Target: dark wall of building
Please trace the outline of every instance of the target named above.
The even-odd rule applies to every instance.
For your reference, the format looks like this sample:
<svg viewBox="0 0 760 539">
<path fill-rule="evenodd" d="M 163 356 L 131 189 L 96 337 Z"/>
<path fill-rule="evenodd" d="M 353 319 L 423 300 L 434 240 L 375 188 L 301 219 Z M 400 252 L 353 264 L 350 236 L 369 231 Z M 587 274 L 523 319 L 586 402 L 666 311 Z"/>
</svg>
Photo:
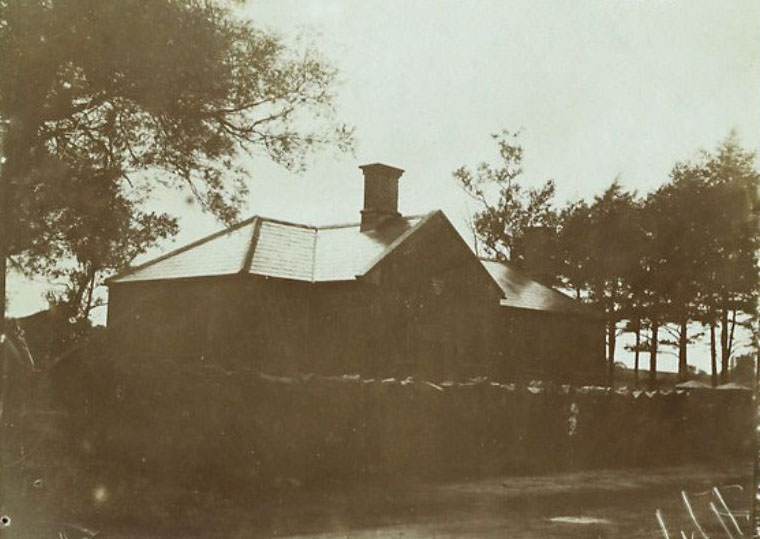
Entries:
<svg viewBox="0 0 760 539">
<path fill-rule="evenodd" d="M 243 276 L 144 282 L 112 285 L 109 292 L 109 314 L 108 325 L 112 339 L 118 349 L 135 356 L 152 357 L 174 357 L 184 360 L 214 361 L 223 368 L 246 367 L 261 370 L 275 370 L 281 372 L 296 372 L 301 359 L 308 351 L 310 289 L 307 283 Z"/>
<path fill-rule="evenodd" d="M 386 322 L 390 340 L 400 349 L 400 375 L 405 372 L 435 380 L 485 375 L 490 373 L 495 352 L 495 336 L 499 333 L 498 319 L 501 291 L 447 220 L 441 215 L 436 215 L 375 267 L 366 277 L 368 281 L 376 283 L 383 293 L 380 303 L 383 318 Z"/>
<path fill-rule="evenodd" d="M 502 330 L 499 347 L 501 355 L 498 368 L 498 378 L 512 380 L 539 379 L 550 380 L 562 383 L 585 384 L 603 384 L 605 379 L 604 322 L 594 318 L 562 313 L 552 313 L 522 309 L 504 308 L 501 314 Z"/>
</svg>

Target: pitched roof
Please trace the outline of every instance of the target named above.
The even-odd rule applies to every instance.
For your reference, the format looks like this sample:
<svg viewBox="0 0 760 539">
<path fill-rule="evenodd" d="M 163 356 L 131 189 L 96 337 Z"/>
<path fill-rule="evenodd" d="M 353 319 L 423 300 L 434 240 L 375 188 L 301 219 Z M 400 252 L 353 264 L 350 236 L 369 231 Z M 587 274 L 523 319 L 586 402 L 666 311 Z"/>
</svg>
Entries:
<svg viewBox="0 0 760 539">
<path fill-rule="evenodd" d="M 117 275 L 108 280 L 108 284 L 156 280 L 228 275 L 242 273 L 312 282 L 323 282 L 352 280 L 365 273 L 409 234 L 430 217 L 434 212 L 424 216 L 413 216 L 390 220 L 373 230 L 361 231 L 359 224 L 338 225 L 321 227 L 298 224 L 256 216 Z"/>
<path fill-rule="evenodd" d="M 544 285 L 536 281 L 504 262 L 481 259 L 482 264 L 504 292 L 505 298 L 500 303 L 505 306 L 516 308 L 576 314 L 587 316 L 598 316 L 595 312 L 572 298 L 550 287 Z"/>
</svg>

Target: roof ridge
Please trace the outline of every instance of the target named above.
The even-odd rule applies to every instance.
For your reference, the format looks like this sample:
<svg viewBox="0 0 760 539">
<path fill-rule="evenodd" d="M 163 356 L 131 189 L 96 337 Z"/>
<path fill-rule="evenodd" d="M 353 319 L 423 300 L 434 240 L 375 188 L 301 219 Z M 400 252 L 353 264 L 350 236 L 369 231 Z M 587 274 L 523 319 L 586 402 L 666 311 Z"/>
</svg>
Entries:
<svg viewBox="0 0 760 539">
<path fill-rule="evenodd" d="M 192 249 L 219 237 L 248 225 L 259 217 L 255 215 L 246 219 L 224 229 L 213 233 L 168 252 L 155 258 L 138 265 L 129 267 L 105 280 L 106 284 L 114 280 L 119 279 L 172 257 Z"/>
<path fill-rule="evenodd" d="M 262 223 L 262 219 L 259 217 L 254 217 L 254 224 L 253 229 L 247 250 L 246 250 L 240 270 L 241 273 L 246 273 L 250 271 L 252 263 L 259 237 Z"/>
<path fill-rule="evenodd" d="M 310 278 L 311 283 L 315 283 L 316 267 L 316 263 L 317 243 L 319 234 L 317 233 L 318 229 L 314 229 L 313 239 L 311 253 L 311 280 Z"/>
<path fill-rule="evenodd" d="M 283 225 L 291 226 L 310 229 L 315 229 L 319 228 L 316 225 L 300 223 L 293 222 L 280 219 L 262 216 L 256 216 L 261 220 Z"/>
<path fill-rule="evenodd" d="M 314 227 L 318 230 L 328 229 L 344 228 L 360 226 L 361 222 L 357 221 L 357 222 L 344 223 L 340 223 L 324 225 L 317 225 Z M 425 217 L 431 213 L 440 210 L 433 210 L 425 214 L 403 215 L 400 218 L 403 220 L 407 220 L 420 219 Z"/>
</svg>

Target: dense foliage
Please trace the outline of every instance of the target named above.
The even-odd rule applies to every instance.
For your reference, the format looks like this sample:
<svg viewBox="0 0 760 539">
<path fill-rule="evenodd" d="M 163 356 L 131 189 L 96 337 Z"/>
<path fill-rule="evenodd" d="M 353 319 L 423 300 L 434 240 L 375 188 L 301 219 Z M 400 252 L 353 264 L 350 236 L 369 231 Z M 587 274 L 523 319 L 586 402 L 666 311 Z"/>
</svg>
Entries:
<svg viewBox="0 0 760 539">
<path fill-rule="evenodd" d="M 332 103 L 336 72 L 313 48 L 292 49 L 279 37 L 257 29 L 249 21 L 238 19 L 225 3 L 206 0 L 176 0 L 104 2 L 100 0 L 7 0 L 0 3 L 0 115 L 5 127 L 4 154 L 7 159 L 2 172 L 2 246 L 22 272 L 66 279 L 70 291 L 62 298 L 76 317 L 86 317 L 95 276 L 118 269 L 159 240 L 177 231 L 174 217 L 146 209 L 144 203 L 157 186 L 188 190 L 203 208 L 227 223 L 235 218 L 247 194 L 245 170 L 238 165 L 241 152 L 261 155 L 293 170 L 302 169 L 309 151 L 326 145 L 343 150 L 351 145 L 352 131 L 337 121 Z"/>
</svg>

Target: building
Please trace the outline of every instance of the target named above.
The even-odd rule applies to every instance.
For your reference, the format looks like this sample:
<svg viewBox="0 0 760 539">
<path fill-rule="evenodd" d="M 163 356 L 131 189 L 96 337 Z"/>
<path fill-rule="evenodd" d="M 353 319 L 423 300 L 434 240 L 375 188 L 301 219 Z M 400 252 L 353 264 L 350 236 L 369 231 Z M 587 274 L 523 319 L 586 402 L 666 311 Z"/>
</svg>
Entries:
<svg viewBox="0 0 760 539">
<path fill-rule="evenodd" d="M 398 183 L 403 171 L 383 164 L 364 165 L 364 207 L 359 224 L 316 227 L 256 216 L 109 279 L 108 327 L 112 338 L 131 354 L 147 358 L 158 355 L 187 361 L 200 360 L 218 362 L 223 368 L 249 368 L 272 374 L 304 373 L 341 374 L 355 373 L 372 377 L 416 377 L 439 380 L 487 376 L 498 379 L 539 378 L 567 381 L 600 382 L 604 372 L 604 326 L 599 316 L 568 297 L 533 280 L 505 264 L 478 258 L 440 210 L 420 216 L 401 216 L 398 211 Z"/>
</svg>

